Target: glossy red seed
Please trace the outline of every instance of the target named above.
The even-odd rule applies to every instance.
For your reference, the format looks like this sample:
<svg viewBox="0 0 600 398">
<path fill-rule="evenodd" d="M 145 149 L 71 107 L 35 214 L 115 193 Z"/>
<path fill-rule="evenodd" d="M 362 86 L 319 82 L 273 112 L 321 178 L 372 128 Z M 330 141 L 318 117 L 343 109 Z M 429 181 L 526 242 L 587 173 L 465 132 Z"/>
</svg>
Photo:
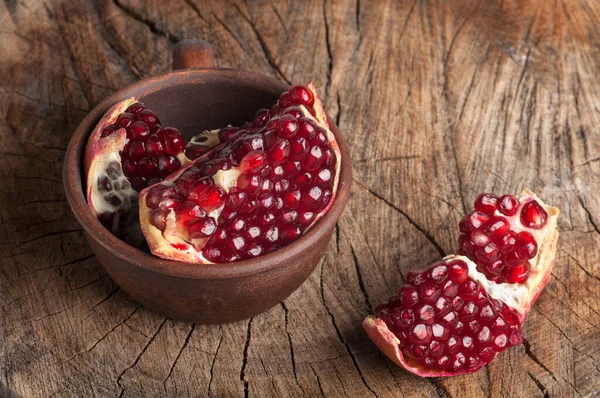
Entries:
<svg viewBox="0 0 600 398">
<path fill-rule="evenodd" d="M 484 230 L 487 235 L 494 240 L 499 238 L 506 234 L 510 230 L 510 226 L 508 222 L 505 217 L 499 216 L 492 216 L 484 226 Z"/>
<path fill-rule="evenodd" d="M 134 140 L 140 140 L 145 138 L 150 135 L 150 131 L 148 125 L 141 121 L 135 121 L 128 126 L 126 130 L 128 137 Z"/>
<path fill-rule="evenodd" d="M 253 119 L 253 125 L 256 127 L 260 127 L 264 126 L 269 119 L 271 115 L 271 114 L 270 110 L 266 109 L 262 109 L 258 111 L 257 111 Z"/>
<path fill-rule="evenodd" d="M 147 124 L 149 127 L 160 124 L 160 121 L 154 112 L 149 109 L 143 109 L 137 116 L 140 120 Z"/>
<path fill-rule="evenodd" d="M 299 106 L 290 106 L 285 109 L 280 113 L 283 115 L 290 115 L 297 119 L 301 118 L 299 117 L 304 117 L 304 114 Z"/>
<path fill-rule="evenodd" d="M 517 213 L 519 202 L 515 196 L 511 195 L 504 195 L 499 197 L 498 202 L 498 210 L 503 214 L 507 216 L 511 216 Z"/>
<path fill-rule="evenodd" d="M 474 206 L 476 210 L 489 215 L 493 215 L 497 208 L 498 199 L 495 195 L 487 193 L 482 193 L 476 198 Z"/>
<path fill-rule="evenodd" d="M 529 232 L 523 231 L 517 235 L 516 251 L 520 258 L 528 260 L 533 258 L 537 253 L 537 243 L 534 237 Z"/>
<path fill-rule="evenodd" d="M 314 103 L 314 96 L 307 87 L 303 86 L 294 86 L 289 92 L 289 99 L 290 103 L 295 104 L 300 104 L 309 106 Z"/>
<path fill-rule="evenodd" d="M 118 128 L 114 125 L 107 125 L 102 131 L 101 136 L 102 138 L 107 137 L 113 134 L 117 129 Z"/>
<path fill-rule="evenodd" d="M 540 229 L 544 227 L 547 221 L 548 215 L 541 205 L 535 200 L 531 200 L 523 205 L 520 216 L 521 222 L 524 226 L 535 229 Z"/>
<path fill-rule="evenodd" d="M 480 229 L 489 220 L 489 216 L 486 214 L 478 211 L 474 211 L 465 217 L 461 222 L 459 226 L 461 232 L 471 232 Z"/>
</svg>

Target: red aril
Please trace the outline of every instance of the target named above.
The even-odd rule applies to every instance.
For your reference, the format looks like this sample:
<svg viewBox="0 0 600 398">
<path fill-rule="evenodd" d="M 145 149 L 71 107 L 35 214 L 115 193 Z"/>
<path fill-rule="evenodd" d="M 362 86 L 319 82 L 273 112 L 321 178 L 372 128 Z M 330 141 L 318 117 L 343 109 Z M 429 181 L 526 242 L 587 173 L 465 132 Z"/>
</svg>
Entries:
<svg viewBox="0 0 600 398">
<path fill-rule="evenodd" d="M 370 338 L 391 360 L 414 374 L 424 377 L 450 376 L 474 372 L 493 360 L 500 352 L 522 341 L 521 327 L 534 302 L 548 281 L 555 256 L 558 237 L 557 225 L 558 209 L 545 204 L 532 192 L 525 190 L 520 199 L 508 195 L 498 198 L 490 194 L 482 194 L 476 199 L 475 210 L 461 221 L 459 244 L 462 251 L 467 251 L 473 258 L 451 255 L 421 271 L 410 271 L 406 277 L 406 284 L 387 302 L 377 308 L 374 315 L 366 318 L 362 324 Z M 525 221 L 530 221 L 536 228 L 525 227 Z"/>
<path fill-rule="evenodd" d="M 140 217 L 142 230 L 153 254 L 164 258 L 195 263 L 222 263 L 248 259 L 271 252 L 299 238 L 329 209 L 336 193 L 341 161 L 339 149 L 333 134 L 329 129 L 319 98 L 311 85 L 297 86 L 282 95 L 279 101 L 280 109 L 275 116 L 271 110 L 259 110 L 251 122 L 245 123 L 237 129 L 230 126 L 212 133 L 212 137 L 225 138 L 221 143 L 161 182 L 142 191 L 140 195 Z M 306 150 L 297 150 L 299 140 L 306 146 Z"/>
</svg>

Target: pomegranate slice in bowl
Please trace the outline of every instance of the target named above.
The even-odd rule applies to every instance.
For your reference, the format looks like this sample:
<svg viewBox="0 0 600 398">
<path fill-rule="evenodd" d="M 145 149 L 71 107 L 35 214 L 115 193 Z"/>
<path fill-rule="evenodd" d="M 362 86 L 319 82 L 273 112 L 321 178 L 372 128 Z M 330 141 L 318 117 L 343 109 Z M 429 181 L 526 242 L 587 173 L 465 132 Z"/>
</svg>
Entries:
<svg viewBox="0 0 600 398">
<path fill-rule="evenodd" d="M 278 102 L 269 109 L 261 109 L 257 111 L 251 122 L 246 122 L 240 126 L 233 126 L 229 125 L 223 128 L 203 131 L 195 136 L 187 143 L 186 147 L 185 154 L 189 159 L 193 160 L 207 153 L 214 147 L 221 143 L 225 142 L 236 133 L 241 130 L 251 133 L 255 132 L 261 128 L 274 116 L 283 114 L 284 112 L 292 114 L 297 117 L 301 117 L 302 113 L 299 107 L 302 106 L 308 111 L 327 128 L 329 127 L 325 113 L 313 82 L 305 86 L 299 85 L 293 87 L 289 90 L 281 94 Z"/>
<path fill-rule="evenodd" d="M 177 129 L 170 127 L 163 128 L 157 115 L 132 97 L 116 104 L 105 113 L 88 139 L 84 157 L 84 166 L 87 182 L 87 202 L 93 214 L 114 234 L 135 247 L 140 247 L 143 242 L 143 237 L 139 226 L 137 205 L 139 193 L 142 189 L 159 181 L 180 168 L 189 161 L 184 154 L 185 142 Z"/>
<path fill-rule="evenodd" d="M 313 90 L 297 85 L 281 96 L 300 91 L 305 95 L 300 98 L 311 97 L 310 109 L 302 104 L 289 106 L 274 115 L 266 112 L 267 117 L 257 126 L 239 129 L 223 143 L 157 184 L 142 191 L 140 195 L 140 217 L 142 229 L 152 253 L 160 257 L 193 263 L 214 263 L 231 262 L 257 257 L 289 244 L 304 234 L 329 208 L 335 197 L 341 163 L 340 152 L 336 141 L 326 121 L 319 98 Z"/>
<path fill-rule="evenodd" d="M 555 257 L 558 237 L 557 223 L 558 209 L 545 204 L 531 191 L 525 190 L 520 199 L 512 197 L 503 201 L 489 194 L 480 195 L 476 201 L 474 212 L 464 218 L 460 224 L 461 231 L 481 231 L 483 236 L 476 236 L 470 240 L 495 241 L 495 232 L 502 236 L 512 231 L 517 237 L 513 249 L 519 256 L 525 253 L 528 275 L 517 283 L 498 281 L 498 273 L 490 274 L 486 267 L 488 262 L 480 263 L 481 254 L 471 255 L 476 262 L 465 256 L 448 256 L 423 271 L 408 273 L 406 283 L 395 296 L 375 310 L 374 316 L 368 316 L 363 322 L 363 326 L 370 338 L 392 361 L 413 373 L 423 377 L 450 376 L 474 372 L 493 360 L 500 352 L 522 341 L 521 328 L 526 316 L 549 278 Z M 507 217 L 506 226 L 496 219 L 498 210 Z M 533 236 L 533 241 L 528 238 L 519 244 L 519 237 L 524 231 Z M 461 252 L 464 244 L 464 236 L 461 240 Z"/>
</svg>

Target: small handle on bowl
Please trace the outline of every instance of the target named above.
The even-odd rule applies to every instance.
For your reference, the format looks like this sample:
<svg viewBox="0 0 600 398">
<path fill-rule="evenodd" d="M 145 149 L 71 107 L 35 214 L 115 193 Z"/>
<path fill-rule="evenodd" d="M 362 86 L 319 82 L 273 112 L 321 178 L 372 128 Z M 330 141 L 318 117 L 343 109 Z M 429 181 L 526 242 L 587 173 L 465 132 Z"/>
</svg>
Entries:
<svg viewBox="0 0 600 398">
<path fill-rule="evenodd" d="M 182 40 L 177 43 L 173 51 L 173 70 L 196 68 L 215 68 L 214 58 L 212 49 L 206 41 L 200 40 Z"/>
</svg>

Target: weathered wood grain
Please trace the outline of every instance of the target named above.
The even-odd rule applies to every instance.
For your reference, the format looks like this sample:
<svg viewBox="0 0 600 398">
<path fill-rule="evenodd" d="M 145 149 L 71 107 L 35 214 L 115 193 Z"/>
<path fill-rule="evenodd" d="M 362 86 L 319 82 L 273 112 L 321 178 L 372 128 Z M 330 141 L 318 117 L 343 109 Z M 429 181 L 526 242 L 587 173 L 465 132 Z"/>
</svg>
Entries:
<svg viewBox="0 0 600 398">
<path fill-rule="evenodd" d="M 561 397 L 598 396 L 600 388 L 600 85 L 600 3 L 590 0 L 396 1 L 264 1 L 232 2 L 115 0 L 111 1 L 5 0 L 0 9 L 0 396 L 48 397 L 235 396 Z M 179 39 L 201 38 L 212 43 L 218 64 L 261 72 L 289 82 L 314 81 L 351 147 L 355 173 L 354 195 L 325 257 L 306 283 L 282 304 L 248 321 L 222 326 L 194 326 L 158 316 L 127 298 L 97 264 L 63 196 L 61 177 L 62 159 L 70 136 L 84 115 L 110 93 L 136 80 L 169 70 L 171 49 Z M 420 379 L 401 370 L 380 354 L 360 328 L 360 320 L 397 289 L 408 270 L 423 266 L 456 248 L 457 223 L 479 191 L 515 193 L 528 186 L 562 210 L 560 249 L 551 281 L 533 309 L 524 328 L 525 344 L 511 349 L 476 374 L 448 379 Z"/>
</svg>

